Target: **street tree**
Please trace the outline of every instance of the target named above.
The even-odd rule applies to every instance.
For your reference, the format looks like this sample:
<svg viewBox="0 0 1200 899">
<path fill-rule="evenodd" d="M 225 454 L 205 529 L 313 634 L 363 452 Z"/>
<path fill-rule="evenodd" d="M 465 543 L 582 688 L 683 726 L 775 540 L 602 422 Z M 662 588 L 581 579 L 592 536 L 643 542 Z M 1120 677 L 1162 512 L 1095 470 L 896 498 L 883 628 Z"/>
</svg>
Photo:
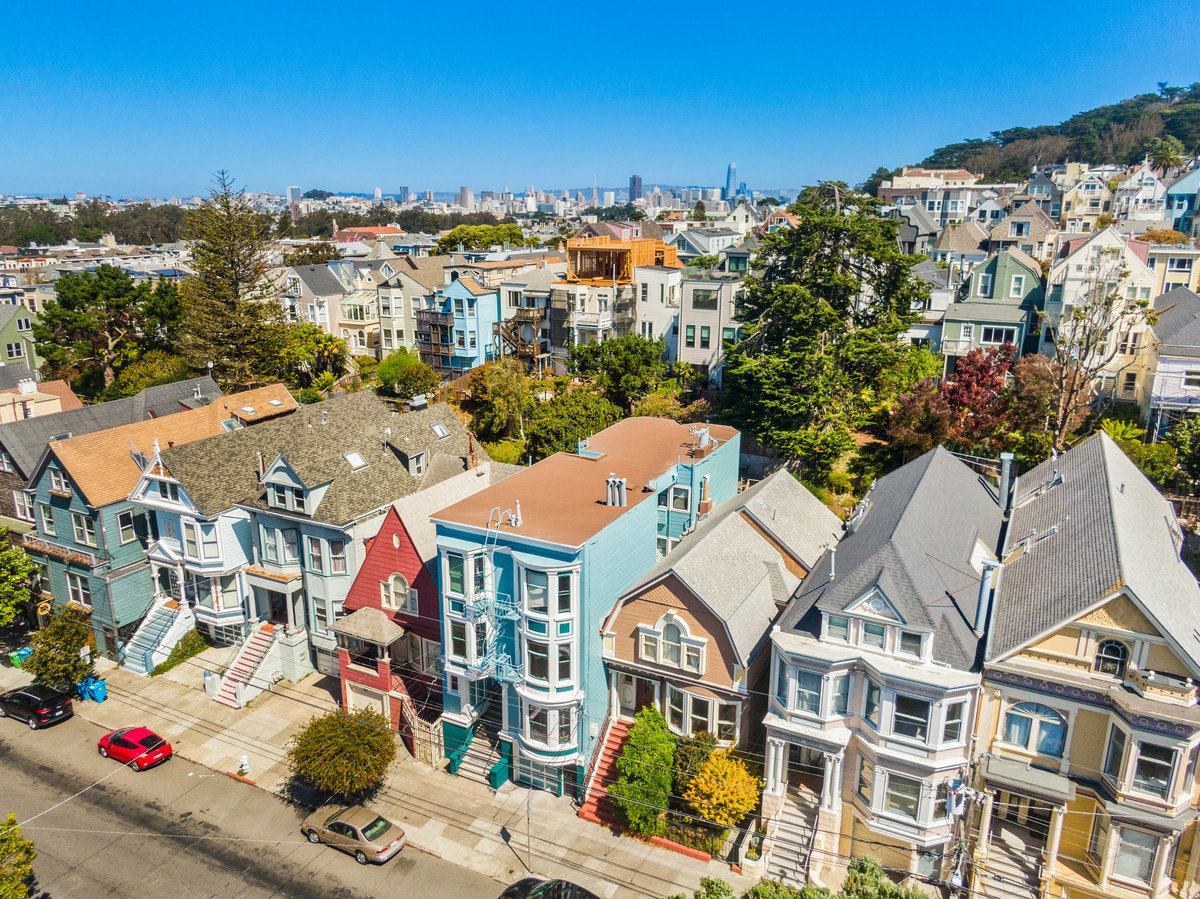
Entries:
<svg viewBox="0 0 1200 899">
<path fill-rule="evenodd" d="M 1123 369 L 1114 370 L 1112 364 L 1131 334 L 1155 323 L 1157 316 L 1149 301 L 1122 297 L 1122 285 L 1127 275 L 1119 249 L 1102 249 L 1095 261 L 1093 271 L 1071 302 L 1065 304 L 1056 322 L 1052 321 L 1053 348 L 1052 359 L 1051 429 L 1054 450 L 1061 452 L 1081 407 L 1089 403 L 1101 388 L 1103 381 L 1112 378 L 1114 384 L 1119 382 Z"/>
<path fill-rule="evenodd" d="M 378 787 L 396 755 L 395 734 L 386 718 L 374 709 L 360 709 L 349 714 L 336 710 L 311 718 L 291 739 L 286 746 L 286 756 L 293 775 L 318 789 L 348 797 L 359 796 Z"/>
<path fill-rule="evenodd" d="M 22 837 L 15 815 L 9 814 L 4 822 L 0 824 L 0 899 L 25 899 L 29 894 L 29 887 L 34 875 L 32 863 L 38 856 L 34 842 Z"/>
<path fill-rule="evenodd" d="M 916 258 L 902 254 L 896 239 L 897 224 L 880 216 L 876 200 L 849 192 L 843 184 L 827 184 L 807 189 L 790 209 L 799 219 L 796 227 L 775 231 L 764 238 L 755 274 L 748 279 L 738 309 L 747 337 L 725 351 L 729 417 L 764 443 L 776 447 L 785 457 L 803 461 L 807 477 L 819 483 L 854 443 L 850 430 L 867 423 L 883 391 L 896 383 L 912 349 L 899 339 L 928 295 L 928 287 L 910 273 Z"/>
<path fill-rule="evenodd" d="M 184 322 L 180 345 L 191 366 L 200 371 L 211 365 L 212 377 L 226 390 L 245 388 L 259 382 L 261 375 L 275 368 L 284 335 L 284 317 L 274 277 L 268 274 L 273 237 L 271 223 L 257 213 L 226 170 L 218 172 L 209 198 L 191 213 L 194 273 L 183 285 Z"/>
<path fill-rule="evenodd" d="M 177 289 L 171 282 L 161 281 L 154 288 L 147 282 L 136 284 L 124 269 L 102 263 L 94 272 L 69 272 L 57 280 L 55 297 L 47 301 L 33 332 L 38 351 L 45 359 L 51 374 L 81 381 L 85 391 L 94 394 L 112 386 L 122 365 L 137 358 L 145 341 L 166 339 L 178 321 Z"/>
<path fill-rule="evenodd" d="M 88 619 L 74 609 L 68 607 L 58 609 L 46 623 L 31 638 L 32 652 L 22 665 L 36 681 L 57 688 L 69 688 L 92 674 L 93 669 L 90 652 L 83 651 L 93 643 L 92 630 Z"/>
<path fill-rule="evenodd" d="M 32 579 L 37 570 L 37 566 L 29 557 L 21 547 L 9 541 L 9 532 L 7 528 L 0 528 L 0 628 L 10 624 L 32 600 Z"/>
<path fill-rule="evenodd" d="M 622 337 L 589 344 L 577 344 L 571 347 L 568 362 L 569 369 L 580 376 L 591 380 L 594 385 L 608 400 L 628 414 L 632 409 L 634 401 L 657 388 L 667 370 L 663 360 L 665 345 L 662 338 L 653 341 L 636 334 L 631 334 Z"/>
<path fill-rule="evenodd" d="M 536 407 L 525 430 L 527 451 L 536 461 L 558 452 L 575 452 L 579 441 L 621 420 L 621 410 L 606 398 L 584 389 L 574 389 Z"/>
<path fill-rule="evenodd" d="M 435 391 L 440 383 L 439 375 L 415 353 L 405 348 L 400 348 L 390 354 L 379 364 L 376 374 L 381 388 L 395 396 L 406 399 Z"/>
</svg>

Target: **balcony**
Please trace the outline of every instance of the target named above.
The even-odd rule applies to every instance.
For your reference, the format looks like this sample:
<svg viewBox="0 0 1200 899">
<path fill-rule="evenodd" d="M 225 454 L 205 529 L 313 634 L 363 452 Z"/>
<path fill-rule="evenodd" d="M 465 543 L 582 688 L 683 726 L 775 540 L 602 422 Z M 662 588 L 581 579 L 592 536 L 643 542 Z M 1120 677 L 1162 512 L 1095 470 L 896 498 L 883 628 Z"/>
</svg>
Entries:
<svg viewBox="0 0 1200 899">
<path fill-rule="evenodd" d="M 421 309 L 416 311 L 416 320 L 418 327 L 426 327 L 436 325 L 450 326 L 452 323 L 452 315 L 448 312 L 430 309 Z"/>
<path fill-rule="evenodd" d="M 592 313 L 580 312 L 573 313 L 573 323 L 575 327 L 582 328 L 592 328 L 599 329 L 612 327 L 613 321 L 613 317 L 611 312 Z"/>
<path fill-rule="evenodd" d="M 546 312 L 546 308 L 528 307 L 519 307 L 513 311 L 512 318 L 520 322 L 526 322 L 535 323 L 544 319 Z"/>
<path fill-rule="evenodd" d="M 51 556 L 60 560 L 90 567 L 95 567 L 97 563 L 97 558 L 95 554 L 89 552 L 71 549 L 51 542 L 32 534 L 24 534 L 22 540 L 25 548 L 43 555 Z"/>
</svg>

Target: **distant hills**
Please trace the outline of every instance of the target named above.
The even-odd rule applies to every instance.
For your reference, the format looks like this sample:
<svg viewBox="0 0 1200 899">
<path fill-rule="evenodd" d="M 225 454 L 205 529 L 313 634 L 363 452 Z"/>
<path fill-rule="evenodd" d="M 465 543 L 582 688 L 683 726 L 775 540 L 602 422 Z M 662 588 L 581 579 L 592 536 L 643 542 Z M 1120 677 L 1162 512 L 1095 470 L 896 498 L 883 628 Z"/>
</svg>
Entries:
<svg viewBox="0 0 1200 899">
<path fill-rule="evenodd" d="M 1160 82 L 1158 92 L 1138 95 L 1120 102 L 1078 113 L 1060 124 L 1010 128 L 992 133 L 991 137 L 970 139 L 938 148 L 920 162 L 921 166 L 942 168 L 961 167 L 983 175 L 987 181 L 1019 181 L 1027 179 L 1033 166 L 1070 160 L 1094 164 L 1134 164 L 1153 152 L 1163 140 L 1173 138 L 1180 143 L 1180 151 L 1187 154 L 1200 153 L 1200 83 L 1178 88 Z"/>
</svg>

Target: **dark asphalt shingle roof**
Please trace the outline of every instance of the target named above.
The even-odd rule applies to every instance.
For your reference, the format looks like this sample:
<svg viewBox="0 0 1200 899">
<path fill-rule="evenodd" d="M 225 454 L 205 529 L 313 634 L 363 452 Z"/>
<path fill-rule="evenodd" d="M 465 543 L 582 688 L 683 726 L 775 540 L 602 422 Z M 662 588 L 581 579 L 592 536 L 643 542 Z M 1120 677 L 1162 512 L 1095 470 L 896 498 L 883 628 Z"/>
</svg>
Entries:
<svg viewBox="0 0 1200 899">
<path fill-rule="evenodd" d="M 342 295 L 346 293 L 346 288 L 327 265 L 321 264 L 317 265 L 303 265 L 291 267 L 294 271 L 314 294 L 322 297 Z"/>
<path fill-rule="evenodd" d="M 92 433 L 195 408 L 224 394 L 210 377 L 206 376 L 143 389 L 135 396 L 0 425 L 0 445 L 12 458 L 19 473 L 27 477 L 33 470 L 51 438 L 68 434 L 75 436 Z"/>
<path fill-rule="evenodd" d="M 819 610 L 841 612 L 878 587 L 907 625 L 934 633 L 933 659 L 969 671 L 976 663 L 978 640 L 972 630 L 978 597 L 979 572 L 970 566 L 978 542 L 994 555 L 999 539 L 1002 515 L 998 504 L 975 472 L 940 446 L 880 479 L 869 492 L 867 510 L 855 529 L 836 546 L 835 577 L 830 580 L 831 556 L 827 550 L 791 600 L 781 620 L 781 629 L 819 634 Z"/>
<path fill-rule="evenodd" d="M 216 515 L 238 504 L 267 509 L 264 491 L 257 478 L 258 452 L 269 467 L 280 455 L 309 489 L 329 484 L 311 518 L 341 525 L 420 489 L 420 478 L 412 476 L 400 454 L 426 453 L 426 467 L 440 454 L 459 458 L 468 456 L 470 438 L 464 425 L 445 402 L 404 414 L 393 413 L 369 390 L 306 406 L 282 419 L 162 451 L 163 464 L 205 515 Z M 356 450 L 368 464 L 355 470 L 345 456 Z M 432 427 L 436 422 L 446 429 L 447 436 L 439 438 Z"/>
</svg>

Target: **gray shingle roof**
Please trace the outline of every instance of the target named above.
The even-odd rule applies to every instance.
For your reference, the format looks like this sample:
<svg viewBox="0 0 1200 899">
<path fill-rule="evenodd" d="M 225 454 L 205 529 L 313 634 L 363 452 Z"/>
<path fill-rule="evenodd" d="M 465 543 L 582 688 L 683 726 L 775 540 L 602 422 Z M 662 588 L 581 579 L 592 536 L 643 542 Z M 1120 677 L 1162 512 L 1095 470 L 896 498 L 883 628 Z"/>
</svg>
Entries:
<svg viewBox="0 0 1200 899">
<path fill-rule="evenodd" d="M 196 407 L 224 394 L 211 378 L 207 376 L 146 388 L 131 397 L 0 425 L 0 445 L 12 458 L 19 473 L 28 478 L 51 437 L 69 434 L 78 436 L 179 412 Z"/>
<path fill-rule="evenodd" d="M 977 602 L 979 571 L 971 568 L 971 558 L 979 542 L 992 554 L 998 544 L 1002 517 L 1000 507 L 976 473 L 940 446 L 880 479 L 869 492 L 867 510 L 854 531 L 843 538 L 836 548 L 835 578 L 830 579 L 831 553 L 827 550 L 800 587 L 780 621 L 781 629 L 819 634 L 819 610 L 841 612 L 877 586 L 907 625 L 934 633 L 933 659 L 969 671 L 976 663 L 978 640 L 972 630 Z"/>
<path fill-rule="evenodd" d="M 987 238 L 987 233 L 977 224 L 973 221 L 968 220 L 954 225 L 949 225 L 941 231 L 934 244 L 934 250 L 944 250 L 963 253 L 972 253 L 980 251 Z"/>
<path fill-rule="evenodd" d="M 1025 320 L 1028 314 L 1027 310 L 1017 303 L 967 301 L 951 304 L 943 315 L 943 321 L 965 321 L 969 322 L 992 321 L 1020 323 Z"/>
<path fill-rule="evenodd" d="M 1190 358 L 1200 358 L 1200 296 L 1184 287 L 1177 287 L 1160 295 L 1154 302 L 1154 308 L 1159 316 L 1152 329 L 1162 354 Z"/>
<path fill-rule="evenodd" d="M 1019 479 L 1005 550 L 1006 562 L 996 594 L 987 657 L 999 658 L 1078 615 L 1124 587 L 1134 594 L 1161 634 L 1200 671 L 1200 588 L 1178 553 L 1182 538 L 1172 507 L 1108 436 L 1101 431 L 1057 458 L 1048 460 Z M 1035 534 L 1027 552 L 1020 544 Z"/>
<path fill-rule="evenodd" d="M 22 361 L 0 365 L 0 390 L 15 389 L 22 380 L 37 379 L 28 367 L 27 361 Z"/>
<path fill-rule="evenodd" d="M 346 292 L 344 285 L 327 265 L 320 264 L 318 265 L 308 265 L 294 266 L 293 270 L 297 275 L 315 295 L 324 297 L 341 295 Z"/>
<path fill-rule="evenodd" d="M 779 471 L 714 510 L 643 578 L 637 589 L 672 571 L 725 623 L 743 663 L 748 664 L 765 640 L 780 607 L 799 584 L 799 579 L 787 570 L 777 549 L 745 518 L 745 512 L 807 566 L 825 545 L 838 539 L 841 521 L 784 469 Z"/>
<path fill-rule="evenodd" d="M 214 515 L 240 504 L 266 509 L 265 492 L 258 483 L 257 454 L 261 451 L 268 466 L 280 455 L 309 489 L 329 484 L 312 516 L 316 520 L 342 525 L 419 489 L 421 479 L 410 474 L 403 458 L 424 451 L 427 465 L 439 454 L 465 458 L 469 452 L 469 438 L 466 428 L 445 402 L 404 414 L 392 413 L 370 390 L 307 406 L 282 419 L 163 451 L 161 459 L 203 514 Z M 368 464 L 355 470 L 345 456 L 356 450 Z M 439 422 L 448 434 L 440 439 L 431 427 Z"/>
</svg>

